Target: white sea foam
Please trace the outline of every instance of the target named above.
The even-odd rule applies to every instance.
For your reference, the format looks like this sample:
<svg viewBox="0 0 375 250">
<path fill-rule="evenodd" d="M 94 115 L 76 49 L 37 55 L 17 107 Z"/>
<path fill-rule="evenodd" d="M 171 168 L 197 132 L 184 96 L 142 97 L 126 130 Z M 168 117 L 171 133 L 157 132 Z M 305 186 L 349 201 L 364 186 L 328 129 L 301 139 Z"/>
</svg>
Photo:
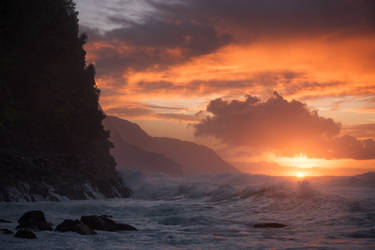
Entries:
<svg viewBox="0 0 375 250">
<path fill-rule="evenodd" d="M 40 209 L 44 211 L 48 220 L 56 225 L 64 219 L 76 219 L 82 215 L 97 214 L 111 214 L 115 220 L 133 225 L 140 230 L 135 232 L 99 232 L 93 236 L 84 236 L 74 233 L 38 232 L 38 240 L 28 240 L 18 239 L 8 235 L 0 235 L 0 249 L 216 249 L 265 249 L 269 248 L 288 249 L 375 249 L 375 189 L 370 186 L 361 186 L 344 178 L 298 180 L 294 178 L 281 178 L 240 174 L 206 175 L 186 178 L 180 177 L 169 177 L 162 175 L 144 175 L 138 172 L 124 173 L 127 183 L 134 189 L 134 196 L 128 199 L 25 203 L 0 203 L 0 218 L 8 219 L 14 222 L 27 210 Z M 275 222 L 286 224 L 285 228 L 270 228 L 266 229 L 254 228 L 254 223 Z M 1 224 L 0 228 L 14 228 L 16 223 L 11 224 Z"/>
</svg>

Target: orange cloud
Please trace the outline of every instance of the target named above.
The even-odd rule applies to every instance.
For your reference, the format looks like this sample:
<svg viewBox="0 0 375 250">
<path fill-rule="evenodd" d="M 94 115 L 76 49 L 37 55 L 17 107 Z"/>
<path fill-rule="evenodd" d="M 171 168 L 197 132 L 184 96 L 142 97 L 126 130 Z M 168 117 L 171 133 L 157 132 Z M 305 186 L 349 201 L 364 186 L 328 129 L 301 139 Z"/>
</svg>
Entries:
<svg viewBox="0 0 375 250">
<path fill-rule="evenodd" d="M 166 87 L 153 90 L 159 93 L 163 90 L 172 94 L 180 93 L 194 95 L 203 95 L 209 93 L 218 92 L 223 95 L 240 90 L 256 93 L 263 92 L 264 88 L 271 88 L 291 97 L 303 97 L 332 96 L 352 94 L 366 95 L 371 94 L 375 87 L 375 74 L 370 66 L 375 62 L 371 55 L 375 50 L 375 36 L 367 38 L 355 38 L 342 41 L 319 39 L 307 41 L 299 40 L 295 41 L 263 41 L 258 44 L 245 44 L 229 46 L 223 48 L 214 53 L 196 58 L 184 64 L 171 67 L 161 72 L 156 71 L 134 72 L 128 75 L 129 83 L 137 89 L 139 83 L 149 83 L 151 87 L 155 82 L 164 82 Z M 287 72 L 291 74 L 288 78 Z M 197 82 L 201 82 L 200 86 Z"/>
<path fill-rule="evenodd" d="M 315 1 L 304 2 L 292 0 L 286 6 L 278 1 L 269 0 L 269 4 L 263 2 L 238 0 L 234 2 L 219 0 L 213 5 L 210 1 L 200 0 L 189 0 L 174 4 L 151 1 L 147 3 L 149 11 L 141 13 L 138 21 L 131 21 L 129 17 L 107 13 L 108 29 L 100 31 L 100 27 L 80 27 L 92 38 L 86 47 L 89 61 L 95 61 L 99 87 L 103 89 L 102 104 L 105 109 L 124 106 L 125 102 L 134 101 L 145 103 L 149 99 L 191 99 L 194 103 L 198 98 L 202 102 L 218 96 L 238 97 L 245 93 L 264 95 L 276 90 L 287 98 L 312 99 L 350 95 L 370 96 L 375 90 L 375 75 L 373 68 L 375 61 L 375 41 L 373 17 L 374 4 L 369 1 L 335 0 L 329 4 L 322 4 Z"/>
<path fill-rule="evenodd" d="M 375 74 L 370 67 L 375 61 L 371 56 L 371 52 L 375 50 L 375 38 L 369 37 L 367 38 L 354 38 L 341 41 L 333 41 L 322 39 L 318 39 L 314 41 L 282 41 L 278 43 L 267 41 L 257 44 L 229 45 L 213 53 L 194 58 L 186 62 L 162 68 L 159 63 L 144 69 L 137 70 L 126 64 L 122 67 L 116 64 L 119 71 L 117 75 L 109 76 L 98 69 L 99 76 L 98 83 L 99 87 L 105 89 L 110 88 L 131 98 L 146 99 L 150 96 L 164 98 L 172 98 L 180 96 L 195 96 L 230 95 L 234 96 L 246 92 L 256 94 L 266 94 L 271 90 L 275 90 L 287 97 L 294 98 L 318 98 L 322 96 L 371 95 L 375 90 Z M 95 61 L 103 52 L 97 53 L 97 50 L 109 48 L 119 55 L 125 56 L 134 53 L 134 48 L 130 48 L 125 45 L 116 46 L 100 42 L 88 46 L 88 52 L 90 59 Z M 178 52 L 166 52 L 165 60 L 172 60 L 173 54 Z M 151 53 L 143 51 L 144 54 Z"/>
<path fill-rule="evenodd" d="M 315 107 L 320 109 L 324 98 L 327 105 L 334 106 L 340 96 L 372 97 L 375 92 L 375 74 L 369 66 L 372 62 L 371 52 L 375 50 L 375 37 L 352 37 L 340 41 L 318 38 L 309 41 L 301 40 L 262 41 L 261 43 L 229 45 L 209 54 L 196 57 L 182 63 L 172 64 L 163 68 L 154 66 L 146 69 L 138 69 L 120 68 L 119 76 L 100 74 L 96 84 L 102 89 L 101 104 L 107 113 L 129 119 L 156 120 L 167 120 L 179 122 L 196 123 L 199 117 L 194 115 L 203 109 L 210 100 L 223 96 L 236 99 L 244 93 L 249 93 L 264 97 L 274 90 L 278 91 L 289 100 L 293 98 L 313 102 Z M 172 110 L 167 113 L 148 107 L 146 113 L 136 116 L 131 112 L 115 112 L 127 107 L 132 110 L 130 103 L 137 103 L 141 106 L 149 104 L 168 106 L 178 104 L 183 106 L 185 110 Z M 351 115 L 363 112 L 360 106 L 349 100 L 349 102 L 341 101 L 338 107 L 345 105 L 345 110 L 351 110 Z M 325 115 L 345 121 L 349 119 L 348 113 L 343 113 L 344 120 L 338 116 L 340 109 L 324 111 Z M 103 43 L 99 43 L 87 51 L 95 61 L 95 48 L 111 47 Z M 128 50 L 133 51 L 128 47 L 119 48 L 115 46 L 111 48 L 125 56 Z M 372 122 L 364 118 L 368 115 L 364 113 L 358 122 Z M 363 101 L 371 106 L 371 99 Z"/>
<path fill-rule="evenodd" d="M 158 135 L 168 136 L 173 131 L 173 136 L 186 135 L 188 130 L 192 138 L 192 129 L 186 129 L 186 124 L 197 123 L 208 113 L 203 111 L 210 101 L 217 98 L 230 99 L 240 99 L 246 93 L 262 98 L 277 90 L 288 102 L 294 99 L 306 102 L 328 117 L 333 117 L 344 125 L 340 135 L 334 135 L 341 140 L 330 141 L 337 148 L 351 143 L 355 146 L 341 149 L 346 155 L 354 158 L 368 146 L 364 140 L 373 134 L 370 125 L 359 125 L 375 123 L 375 116 L 373 112 L 375 87 L 375 39 L 374 18 L 375 4 L 371 1 L 333 0 L 328 3 L 311 0 L 306 1 L 290 0 L 287 5 L 277 0 L 257 1 L 238 0 L 234 1 L 218 0 L 213 3 L 207 0 L 182 0 L 177 2 L 163 1 L 145 1 L 144 12 L 139 9 L 136 20 L 126 15 L 126 11 L 107 13 L 102 7 L 106 27 L 80 27 L 89 35 L 89 42 L 86 46 L 88 60 L 95 63 L 97 71 L 97 84 L 102 91 L 100 101 L 103 108 L 107 113 L 117 115 L 127 119 L 137 119 Z M 223 147 L 215 141 L 212 145 Z M 343 137 L 346 133 L 354 137 Z M 172 107 L 163 110 L 159 107 Z"/>
</svg>

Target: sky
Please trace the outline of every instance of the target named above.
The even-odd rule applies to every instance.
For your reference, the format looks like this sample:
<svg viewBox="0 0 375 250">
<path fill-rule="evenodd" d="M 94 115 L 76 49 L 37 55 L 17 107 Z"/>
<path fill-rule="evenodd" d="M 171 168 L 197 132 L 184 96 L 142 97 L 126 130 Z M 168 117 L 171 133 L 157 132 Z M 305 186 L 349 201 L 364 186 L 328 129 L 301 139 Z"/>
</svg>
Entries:
<svg viewBox="0 0 375 250">
<path fill-rule="evenodd" d="M 85 46 L 88 62 L 95 64 L 97 85 L 101 90 L 100 104 L 105 112 L 137 123 L 153 136 L 173 137 L 200 143 L 214 148 L 220 156 L 242 171 L 252 173 L 278 175 L 293 175 L 300 173 L 307 175 L 353 175 L 375 170 L 375 0 L 264 0 L 260 1 L 242 0 L 77 0 L 80 22 L 80 30 L 88 35 L 88 42 Z"/>
</svg>

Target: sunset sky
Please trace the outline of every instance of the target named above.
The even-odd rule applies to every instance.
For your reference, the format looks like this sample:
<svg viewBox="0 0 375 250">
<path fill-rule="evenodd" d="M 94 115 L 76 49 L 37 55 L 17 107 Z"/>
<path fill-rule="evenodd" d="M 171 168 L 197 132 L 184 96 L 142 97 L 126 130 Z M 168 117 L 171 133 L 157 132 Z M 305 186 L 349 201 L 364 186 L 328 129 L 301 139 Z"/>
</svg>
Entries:
<svg viewBox="0 0 375 250">
<path fill-rule="evenodd" d="M 97 84 L 102 91 L 100 103 L 106 113 L 136 122 L 152 136 L 174 137 L 203 144 L 214 148 L 220 156 L 244 172 L 278 175 L 295 175 L 299 172 L 309 175 L 351 175 L 375 170 L 375 0 L 264 0 L 260 1 L 240 0 L 110 0 L 77 0 L 80 20 L 80 30 L 88 34 L 87 60 L 95 64 Z"/>
</svg>

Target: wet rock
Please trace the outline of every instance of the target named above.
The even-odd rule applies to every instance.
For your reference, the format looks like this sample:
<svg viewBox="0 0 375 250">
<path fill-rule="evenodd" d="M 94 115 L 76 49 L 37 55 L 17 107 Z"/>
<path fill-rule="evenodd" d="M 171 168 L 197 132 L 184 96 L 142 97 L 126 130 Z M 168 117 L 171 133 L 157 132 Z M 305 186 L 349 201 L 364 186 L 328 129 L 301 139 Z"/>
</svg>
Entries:
<svg viewBox="0 0 375 250">
<path fill-rule="evenodd" d="M 35 239 L 37 238 L 35 234 L 32 231 L 23 229 L 18 231 L 17 231 L 14 237 L 20 238 L 31 239 Z"/>
<path fill-rule="evenodd" d="M 279 223 L 257 223 L 259 224 L 254 224 L 254 227 L 257 228 L 282 228 L 287 226 L 287 225 Z"/>
<path fill-rule="evenodd" d="M 51 226 L 53 224 L 48 223 L 46 220 L 43 212 L 39 210 L 34 210 L 36 211 L 29 211 L 23 214 L 21 218 L 18 220 L 19 224 L 16 228 L 19 229 L 28 229 L 36 231 L 51 231 L 53 230 Z"/>
<path fill-rule="evenodd" d="M 13 231 L 12 231 L 8 229 L 0 229 L 0 234 L 13 234 Z"/>
<path fill-rule="evenodd" d="M 2 219 L 0 218 L 0 223 L 10 223 L 12 222 L 4 219 Z"/>
<path fill-rule="evenodd" d="M 64 232 L 69 232 L 69 231 L 78 233 L 84 235 L 93 235 L 97 233 L 91 228 L 82 222 L 78 220 L 71 220 L 67 219 L 69 220 L 64 220 L 61 224 L 57 225 L 55 231 Z"/>
<path fill-rule="evenodd" d="M 113 216 L 111 215 L 100 215 L 100 216 L 108 218 L 113 218 Z"/>
<path fill-rule="evenodd" d="M 117 227 L 117 230 L 115 231 L 136 231 L 138 230 L 134 227 L 130 225 L 122 223 L 116 223 Z"/>
<path fill-rule="evenodd" d="M 82 216 L 81 219 L 82 222 L 87 225 L 91 228 L 97 230 L 114 232 L 115 231 L 134 231 L 138 230 L 134 227 L 127 224 L 118 223 L 112 220 L 105 216 L 100 216 L 94 215 L 92 216 Z"/>
</svg>

